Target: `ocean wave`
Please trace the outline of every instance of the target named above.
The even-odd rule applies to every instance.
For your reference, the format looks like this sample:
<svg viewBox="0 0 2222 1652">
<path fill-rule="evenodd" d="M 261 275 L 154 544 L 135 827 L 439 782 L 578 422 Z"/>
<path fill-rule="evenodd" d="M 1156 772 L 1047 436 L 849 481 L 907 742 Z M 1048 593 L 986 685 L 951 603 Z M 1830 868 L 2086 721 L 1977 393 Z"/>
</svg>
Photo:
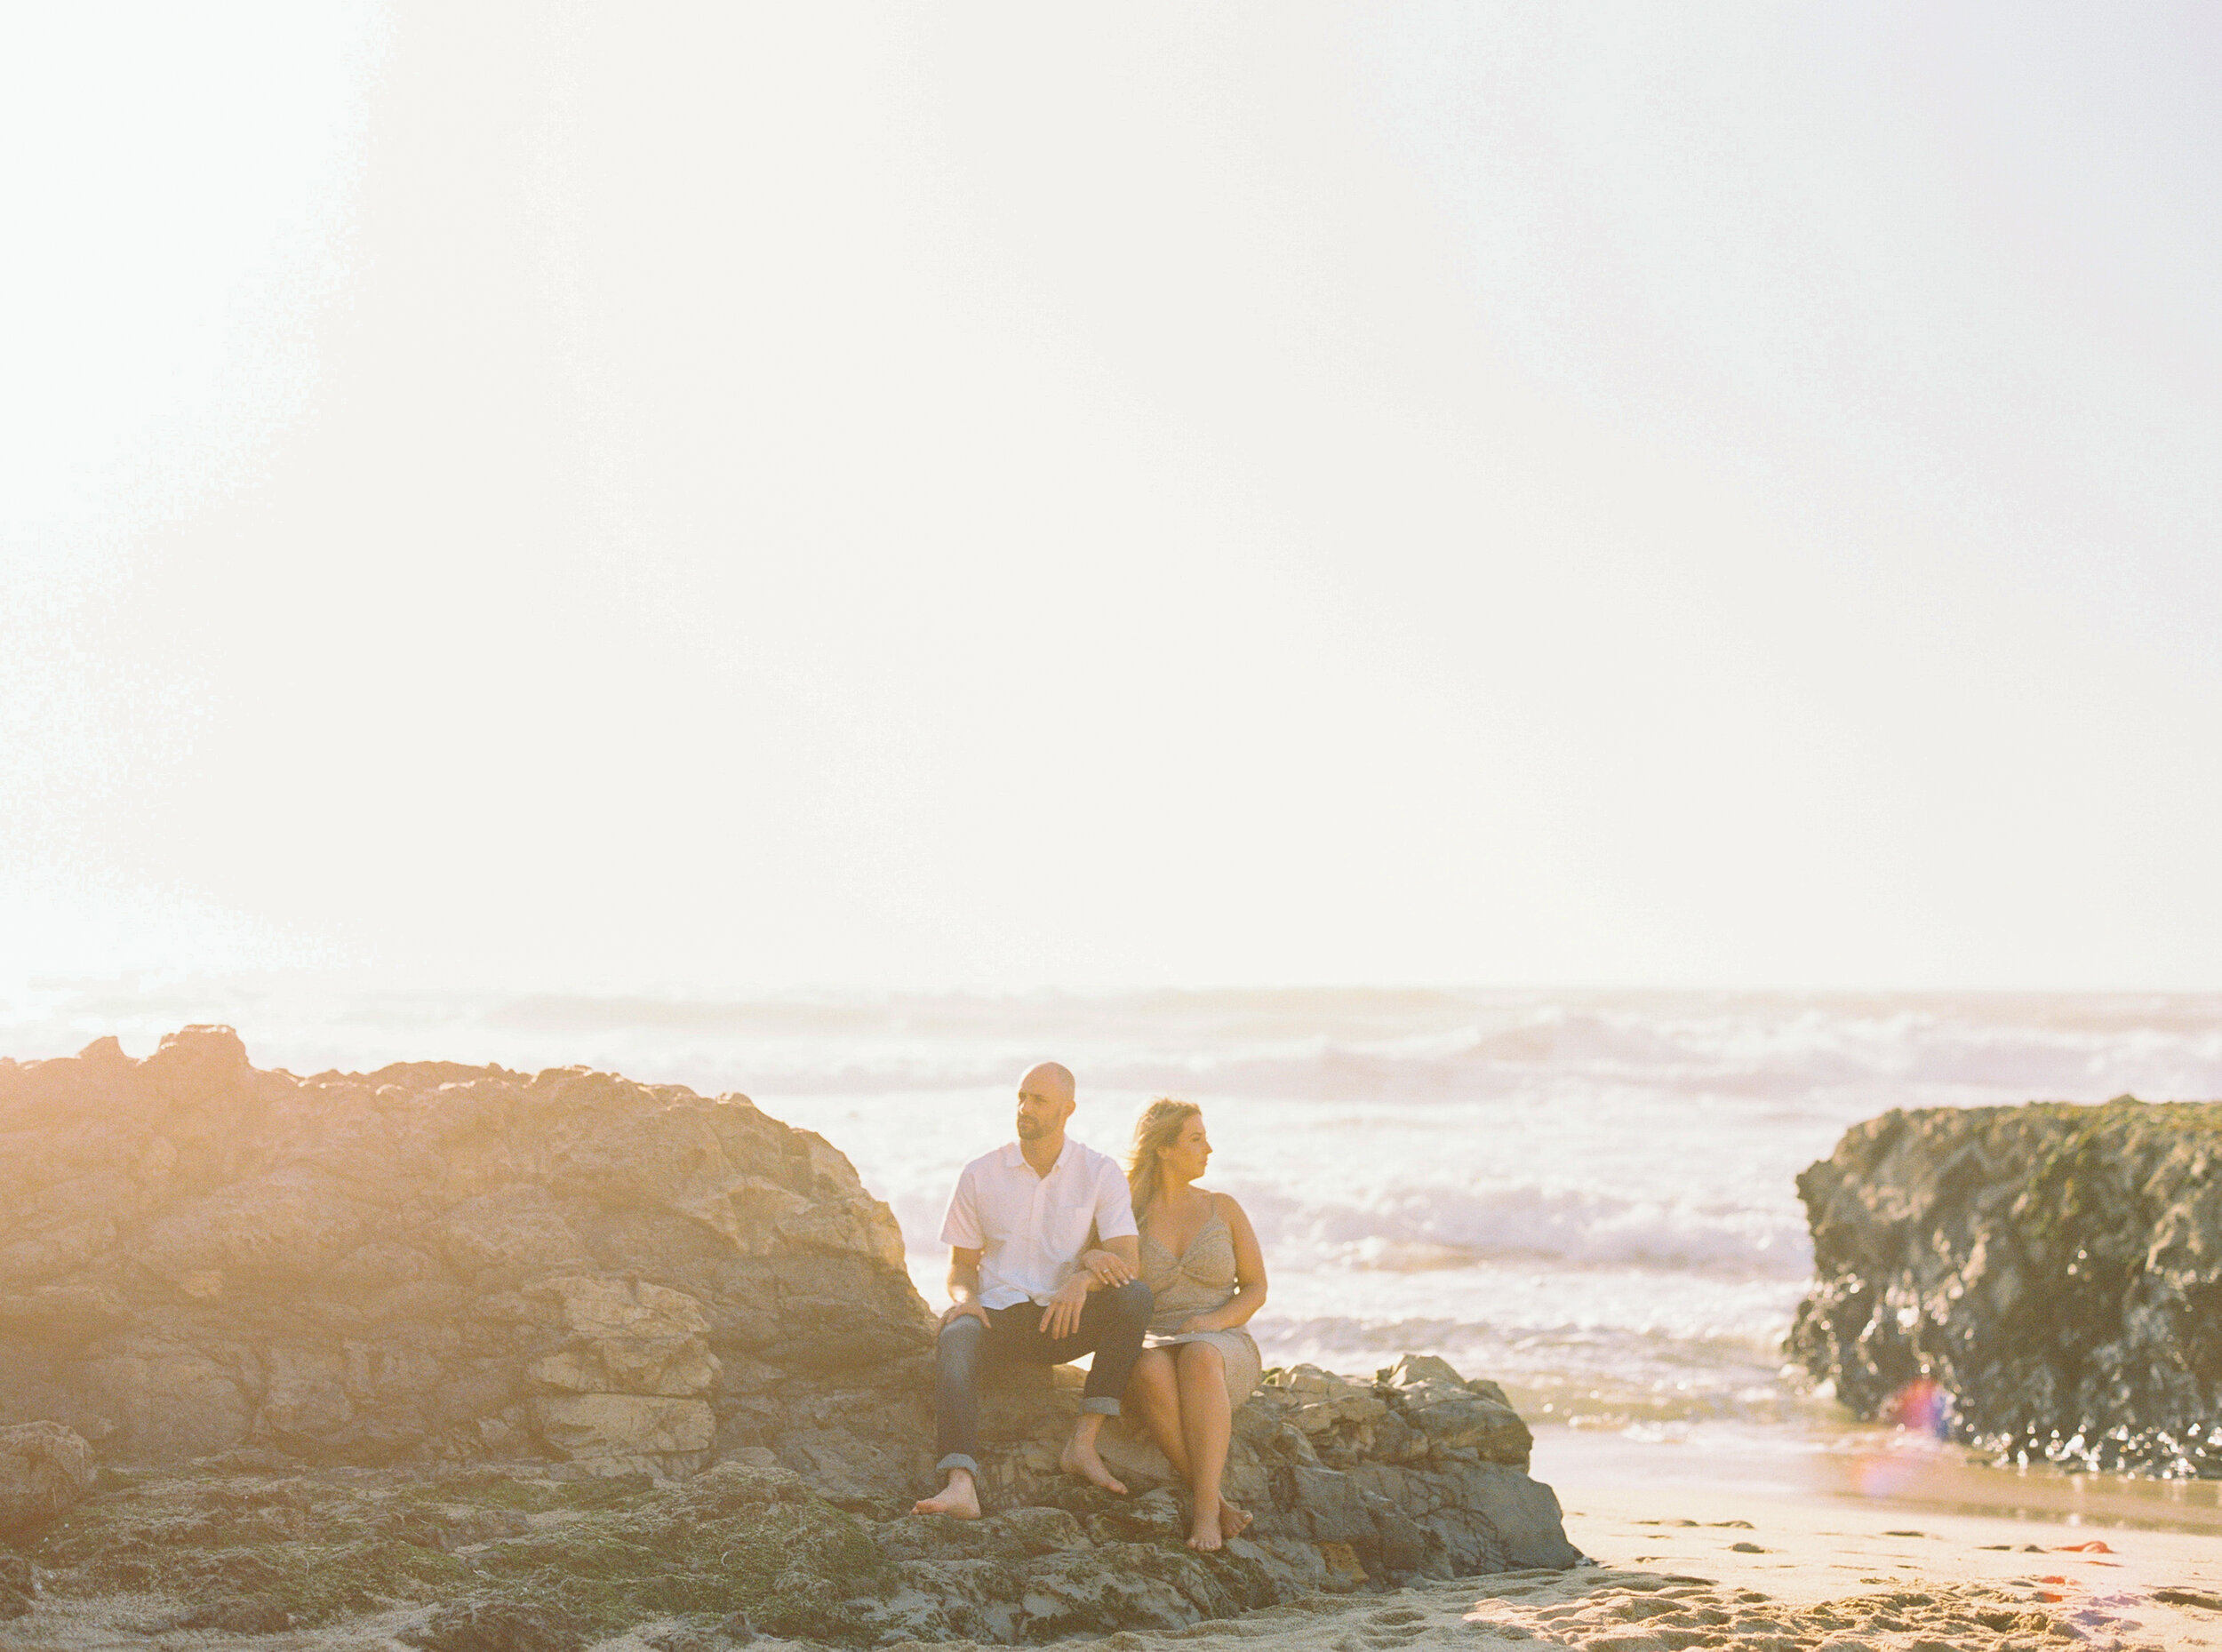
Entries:
<svg viewBox="0 0 2222 1652">
<path fill-rule="evenodd" d="M 2214 995 L 1730 994 L 1302 989 L 1275 992 L 793 994 L 723 999 L 678 994 L 464 994 L 263 983 L 172 983 L 159 996 L 60 984 L 0 1003 L 0 1023 L 55 1047 L 128 1023 L 221 1015 L 311 1065 L 428 1054 L 532 1066 L 585 1061 L 706 1088 L 803 1094 L 1002 1089 L 1032 1060 L 1054 1055 L 1080 1072 L 1084 1090 L 1411 1103 L 1513 1103 L 1611 1084 L 1659 1096 L 1746 1097 L 1785 1105 L 1932 1100 L 2103 1099 L 2127 1090 L 2161 1099 L 2222 1096 L 2222 998 Z"/>
<path fill-rule="evenodd" d="M 1690 1204 L 1606 1190 L 1517 1182 L 1467 1188 L 1420 1183 L 1385 1185 L 1357 1198 L 1317 1199 L 1228 1177 L 1224 1185 L 1243 1201 L 1265 1245 L 1284 1257 L 1301 1254 L 1314 1265 L 1402 1272 L 1430 1271 L 1498 1259 L 1531 1257 L 1585 1266 L 1636 1266 L 1674 1271 L 1720 1271 L 1802 1280 L 1812 1269 L 1810 1240 L 1795 1206 L 1720 1203 Z"/>
<path fill-rule="evenodd" d="M 2163 1099 L 2222 1096 L 2222 1011 L 2162 1028 L 2108 1026 L 2104 1017 L 2016 1024 L 1924 1009 L 1847 1017 L 1812 1008 L 1789 1016 L 1746 1005 L 1734 1013 L 1672 1017 L 1543 1006 L 1508 1026 L 1485 1026 L 1365 1044 L 1343 1044 L 1323 1036 L 1275 1047 L 1184 1052 L 1173 1065 L 1193 1088 L 1227 1094 L 1460 1102 L 1609 1082 L 1672 1094 L 1757 1096 L 1785 1101 L 1899 1091 L 1912 1098 L 2101 1100 L 2128 1091 Z M 1100 1077 L 1122 1087 L 1163 1070 L 1160 1059 L 1131 1050 Z"/>
<path fill-rule="evenodd" d="M 1796 1374 L 1786 1371 L 1771 1337 L 1724 1336 L 1680 1337 L 1651 1329 L 1506 1329 L 1450 1317 L 1416 1317 L 1388 1321 L 1330 1316 L 1301 1321 L 1260 1317 L 1251 1327 L 1267 1364 L 1310 1363 L 1350 1373 L 1380 1369 L 1411 1349 L 1433 1352 L 1467 1376 L 1493 1379 L 1504 1386 L 1531 1424 L 1563 1423 L 1590 1426 L 1719 1421 L 1779 1423 L 1825 1413 Z"/>
<path fill-rule="evenodd" d="M 1139 1013 L 1123 1023 L 1096 1007 L 1067 1019 L 1031 1002 L 1010 1021 L 996 1021 L 988 1003 L 971 1002 L 899 1013 L 842 1005 L 779 1006 L 657 1007 L 579 1013 L 576 1035 L 627 1049 L 683 1048 L 689 1065 L 729 1073 L 740 1087 L 782 1092 L 955 1091 L 1007 1086 L 1029 1062 L 1053 1054 L 1080 1073 L 1084 1091 L 1459 1105 L 1531 1104 L 1610 1084 L 1664 1097 L 1703 1096 L 1829 1108 L 2053 1099 L 2098 1101 L 2128 1091 L 2160 1099 L 2222 1097 L 2222 1004 L 2138 1026 L 2101 1012 L 2010 1015 L 1978 1005 L 1780 1006 L 1765 1001 L 1709 1008 L 1509 1006 L 1444 1026 L 1277 1026 L 1261 1021 L 1207 1030 Z M 491 1023 L 509 1033 L 556 1033 L 571 1010 L 558 1002 L 506 1010 Z"/>
</svg>

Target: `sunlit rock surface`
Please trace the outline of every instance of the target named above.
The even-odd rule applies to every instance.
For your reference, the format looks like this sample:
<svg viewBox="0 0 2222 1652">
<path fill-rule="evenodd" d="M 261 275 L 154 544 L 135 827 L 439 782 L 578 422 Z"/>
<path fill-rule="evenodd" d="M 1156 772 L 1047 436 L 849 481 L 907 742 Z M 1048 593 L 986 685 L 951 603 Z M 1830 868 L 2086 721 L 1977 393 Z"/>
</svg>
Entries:
<svg viewBox="0 0 2222 1652">
<path fill-rule="evenodd" d="M 2215 1477 L 2222 1469 L 2222 1104 L 2144 1104 L 2126 1097 L 2098 1107 L 2041 1103 L 2019 1107 L 1893 1112 L 1858 1126 L 1798 1180 L 1814 1237 L 1817 1285 L 1798 1313 L 1789 1351 L 1859 1415 L 1933 1425 L 2014 1455 L 2078 1466 Z"/>
<path fill-rule="evenodd" d="M 55 1419 L 76 1430 L 114 1463 L 174 1462 L 254 1445 L 312 1462 L 370 1464 L 558 1456 L 610 1472 L 679 1472 L 708 1462 L 723 1424 L 749 1444 L 757 1396 L 778 1393 L 823 1409 L 831 1393 L 912 1373 L 931 1321 L 904 1269 L 899 1230 L 838 1152 L 733 1097 L 714 1099 L 579 1069 L 524 1073 L 434 1063 L 308 1078 L 256 1070 L 228 1028 L 188 1028 L 140 1062 L 105 1040 L 76 1058 L 0 1066 L 0 1420 Z"/>
</svg>

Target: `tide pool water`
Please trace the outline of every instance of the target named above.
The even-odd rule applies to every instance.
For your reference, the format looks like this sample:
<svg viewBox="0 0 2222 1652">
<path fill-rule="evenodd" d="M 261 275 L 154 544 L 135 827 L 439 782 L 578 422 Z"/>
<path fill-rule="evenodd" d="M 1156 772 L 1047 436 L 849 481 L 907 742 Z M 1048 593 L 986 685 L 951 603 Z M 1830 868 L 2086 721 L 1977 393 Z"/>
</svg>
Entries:
<svg viewBox="0 0 2222 1652">
<path fill-rule="evenodd" d="M 1216 1153 L 1207 1182 L 1243 1200 L 1265 1245 L 1273 1289 L 1253 1328 L 1268 1361 L 1364 1370 L 1419 1348 L 1504 1382 L 1529 1416 L 1671 1436 L 1702 1427 L 1788 1438 L 1828 1428 L 1833 1409 L 1784 1369 L 1779 1345 L 1812 1265 L 1794 1177 L 1850 1125 L 1893 1106 L 2222 1097 L 2222 998 L 2172 996 L 1810 996 L 1420 990 L 796 996 L 723 1001 L 673 994 L 565 997 L 372 989 L 357 981 L 287 979 L 125 986 L 55 983 L 0 995 L 0 1054 L 63 1054 L 109 1032 L 142 1055 L 172 1026 L 212 1018 L 238 1026 L 257 1064 L 308 1072 L 434 1057 L 533 1068 L 583 1063 L 711 1093 L 734 1090 L 841 1147 L 901 1222 L 920 1288 L 938 1305 L 947 1256 L 935 1242 L 944 1199 L 963 1161 L 1009 1138 L 1014 1080 L 1033 1060 L 1062 1059 L 1080 1078 L 1076 1137 L 1122 1154 L 1135 1115 L 1156 1094 L 1202 1105 Z"/>
</svg>

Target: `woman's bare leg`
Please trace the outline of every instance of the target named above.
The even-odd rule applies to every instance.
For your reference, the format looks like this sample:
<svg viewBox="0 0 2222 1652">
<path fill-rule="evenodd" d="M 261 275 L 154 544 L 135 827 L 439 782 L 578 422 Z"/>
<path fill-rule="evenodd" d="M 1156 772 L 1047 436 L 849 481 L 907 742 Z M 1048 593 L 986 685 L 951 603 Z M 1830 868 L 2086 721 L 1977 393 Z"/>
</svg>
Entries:
<svg viewBox="0 0 2222 1652">
<path fill-rule="evenodd" d="M 1141 1423 L 1180 1480 L 1188 1480 L 1189 1464 L 1181 1427 L 1176 1372 L 1172 1354 L 1164 1349 L 1145 1349 L 1133 1367 L 1122 1402 L 1123 1414 Z"/>
<path fill-rule="evenodd" d="M 1218 1349 L 1204 1342 L 1180 1345 L 1177 1353 L 1178 1391 L 1181 1431 L 1187 1448 L 1193 1505 L 1190 1548 L 1214 1551 L 1223 1545 L 1221 1481 L 1231 1438 L 1231 1411 L 1226 1390 L 1223 1359 Z"/>
</svg>

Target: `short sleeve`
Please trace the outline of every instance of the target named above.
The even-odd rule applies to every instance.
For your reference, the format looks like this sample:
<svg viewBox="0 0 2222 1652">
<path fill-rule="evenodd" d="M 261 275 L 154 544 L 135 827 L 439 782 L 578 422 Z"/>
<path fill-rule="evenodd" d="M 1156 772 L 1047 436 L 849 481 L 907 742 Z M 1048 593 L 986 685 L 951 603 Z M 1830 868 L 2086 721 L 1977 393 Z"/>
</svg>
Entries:
<svg viewBox="0 0 2222 1652">
<path fill-rule="evenodd" d="M 972 1171 L 969 1165 L 961 1174 L 947 1207 L 940 1232 L 940 1241 L 954 1248 L 980 1249 L 985 1248 L 985 1234 L 979 1219 Z"/>
<path fill-rule="evenodd" d="M 1107 1157 L 1099 1165 L 1095 1207 L 1095 1223 L 1099 1241 L 1137 1236 L 1139 1232 L 1132 1209 L 1129 1185 L 1115 1162 Z"/>
</svg>

